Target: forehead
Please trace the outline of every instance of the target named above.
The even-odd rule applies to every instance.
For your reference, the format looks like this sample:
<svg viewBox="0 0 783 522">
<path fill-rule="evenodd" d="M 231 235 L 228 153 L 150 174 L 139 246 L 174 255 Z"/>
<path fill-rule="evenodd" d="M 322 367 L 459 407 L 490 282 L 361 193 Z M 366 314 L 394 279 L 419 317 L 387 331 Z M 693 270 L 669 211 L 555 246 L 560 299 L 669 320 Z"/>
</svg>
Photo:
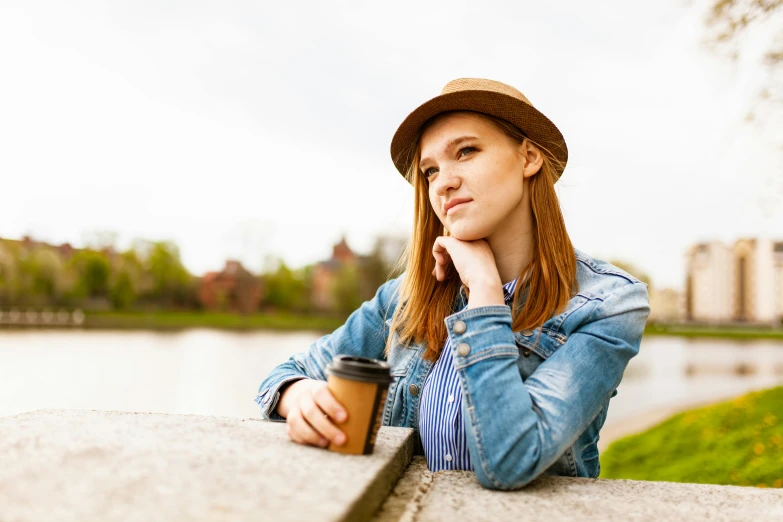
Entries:
<svg viewBox="0 0 783 522">
<path fill-rule="evenodd" d="M 420 143 L 423 156 L 427 152 L 434 152 L 440 149 L 452 139 L 463 136 L 485 137 L 494 135 L 500 132 L 489 120 L 476 113 L 466 112 L 454 112 L 436 116 L 428 125 L 422 135 Z"/>
</svg>

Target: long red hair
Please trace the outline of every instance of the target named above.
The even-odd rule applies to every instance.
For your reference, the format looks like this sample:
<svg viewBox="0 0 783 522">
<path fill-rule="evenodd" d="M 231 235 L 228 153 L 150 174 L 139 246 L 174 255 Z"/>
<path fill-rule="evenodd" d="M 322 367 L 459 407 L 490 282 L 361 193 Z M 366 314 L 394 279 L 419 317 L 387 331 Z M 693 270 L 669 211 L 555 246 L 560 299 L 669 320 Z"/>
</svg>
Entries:
<svg viewBox="0 0 783 522">
<path fill-rule="evenodd" d="M 391 321 L 391 332 L 396 332 L 400 343 L 426 343 L 424 358 L 430 361 L 437 360 L 447 336 L 444 318 L 457 311 L 452 309 L 462 282 L 452 264 L 448 266 L 445 281 L 438 281 L 431 275 L 434 264 L 431 250 L 437 236 L 449 234 L 430 205 L 426 180 L 419 172 L 420 137 L 429 125 L 425 124 L 420 131 L 413 160 L 405 175 L 414 188 L 414 213 L 413 232 L 399 265 L 406 270 L 399 291 L 399 302 Z M 575 251 L 567 232 L 554 185 L 563 167 L 546 148 L 529 140 L 542 152 L 543 162 L 538 173 L 530 179 L 529 188 L 533 219 L 533 253 L 530 265 L 524 268 L 520 276 L 527 274 L 522 284 L 518 284 L 513 299 L 513 331 L 521 331 L 538 327 L 555 314 L 563 311 L 569 301 L 577 291 Z M 475 113 L 488 120 L 519 144 L 528 137 L 518 128 L 505 120 L 490 115 Z M 389 335 L 386 348 L 387 355 L 393 347 L 393 335 Z M 524 305 L 519 309 L 520 299 L 524 299 Z"/>
</svg>

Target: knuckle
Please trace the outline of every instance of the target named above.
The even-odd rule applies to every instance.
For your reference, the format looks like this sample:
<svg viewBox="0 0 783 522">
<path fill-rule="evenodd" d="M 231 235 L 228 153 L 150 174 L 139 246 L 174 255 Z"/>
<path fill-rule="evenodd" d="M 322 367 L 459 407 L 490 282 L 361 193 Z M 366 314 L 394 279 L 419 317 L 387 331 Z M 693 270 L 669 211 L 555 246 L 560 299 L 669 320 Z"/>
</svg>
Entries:
<svg viewBox="0 0 783 522">
<path fill-rule="evenodd" d="M 313 420 L 317 419 L 320 412 L 320 410 L 316 404 L 313 402 L 307 405 L 307 407 L 304 411 L 305 417 L 308 419 L 313 419 Z"/>
<path fill-rule="evenodd" d="M 318 402 L 323 402 L 328 400 L 330 394 L 326 387 L 320 387 L 314 391 L 313 395 L 314 399 Z"/>
</svg>

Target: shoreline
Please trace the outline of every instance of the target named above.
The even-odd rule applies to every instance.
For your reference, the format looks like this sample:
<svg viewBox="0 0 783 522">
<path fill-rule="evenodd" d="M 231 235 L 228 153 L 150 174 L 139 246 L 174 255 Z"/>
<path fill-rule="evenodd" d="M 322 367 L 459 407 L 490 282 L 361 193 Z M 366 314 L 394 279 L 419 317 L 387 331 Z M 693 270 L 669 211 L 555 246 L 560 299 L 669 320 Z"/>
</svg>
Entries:
<svg viewBox="0 0 783 522">
<path fill-rule="evenodd" d="M 328 316 L 276 313 L 244 315 L 218 312 L 180 312 L 172 311 L 150 312 L 83 312 L 78 311 L 52 314 L 33 312 L 19 313 L 12 321 L 5 317 L 0 318 L 0 330 L 65 329 L 111 330 L 175 331 L 197 328 L 205 328 L 234 331 L 260 331 L 267 330 L 290 331 L 318 331 L 328 333 L 341 326 L 347 318 Z M 654 336 L 738 340 L 750 340 L 759 339 L 783 341 L 783 328 L 755 326 L 719 326 L 647 324 L 643 336 Z"/>
<path fill-rule="evenodd" d="M 752 386 L 738 393 L 734 392 L 719 394 L 708 399 L 693 400 L 655 408 L 605 424 L 600 431 L 598 445 L 599 453 L 603 453 L 612 443 L 625 437 L 642 433 L 651 429 L 676 415 L 687 411 L 716 405 L 750 393 L 769 389 L 770 385 Z"/>
</svg>

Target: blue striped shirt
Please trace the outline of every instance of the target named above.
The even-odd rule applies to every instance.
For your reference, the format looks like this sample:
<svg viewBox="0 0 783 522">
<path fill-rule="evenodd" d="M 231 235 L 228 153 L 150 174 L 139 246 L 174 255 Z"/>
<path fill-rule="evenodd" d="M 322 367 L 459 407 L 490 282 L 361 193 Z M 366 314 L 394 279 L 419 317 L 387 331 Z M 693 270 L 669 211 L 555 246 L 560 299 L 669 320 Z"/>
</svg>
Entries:
<svg viewBox="0 0 783 522">
<path fill-rule="evenodd" d="M 444 348 L 425 381 L 422 392 L 419 415 L 420 420 L 419 429 L 423 447 L 428 466 L 431 471 L 448 470 L 473 470 L 468 449 L 466 430 L 461 408 L 462 400 L 460 380 L 453 363 L 452 347 L 451 340 L 447 338 Z M 517 281 L 517 279 L 503 285 L 505 303 L 510 306 Z"/>
</svg>

